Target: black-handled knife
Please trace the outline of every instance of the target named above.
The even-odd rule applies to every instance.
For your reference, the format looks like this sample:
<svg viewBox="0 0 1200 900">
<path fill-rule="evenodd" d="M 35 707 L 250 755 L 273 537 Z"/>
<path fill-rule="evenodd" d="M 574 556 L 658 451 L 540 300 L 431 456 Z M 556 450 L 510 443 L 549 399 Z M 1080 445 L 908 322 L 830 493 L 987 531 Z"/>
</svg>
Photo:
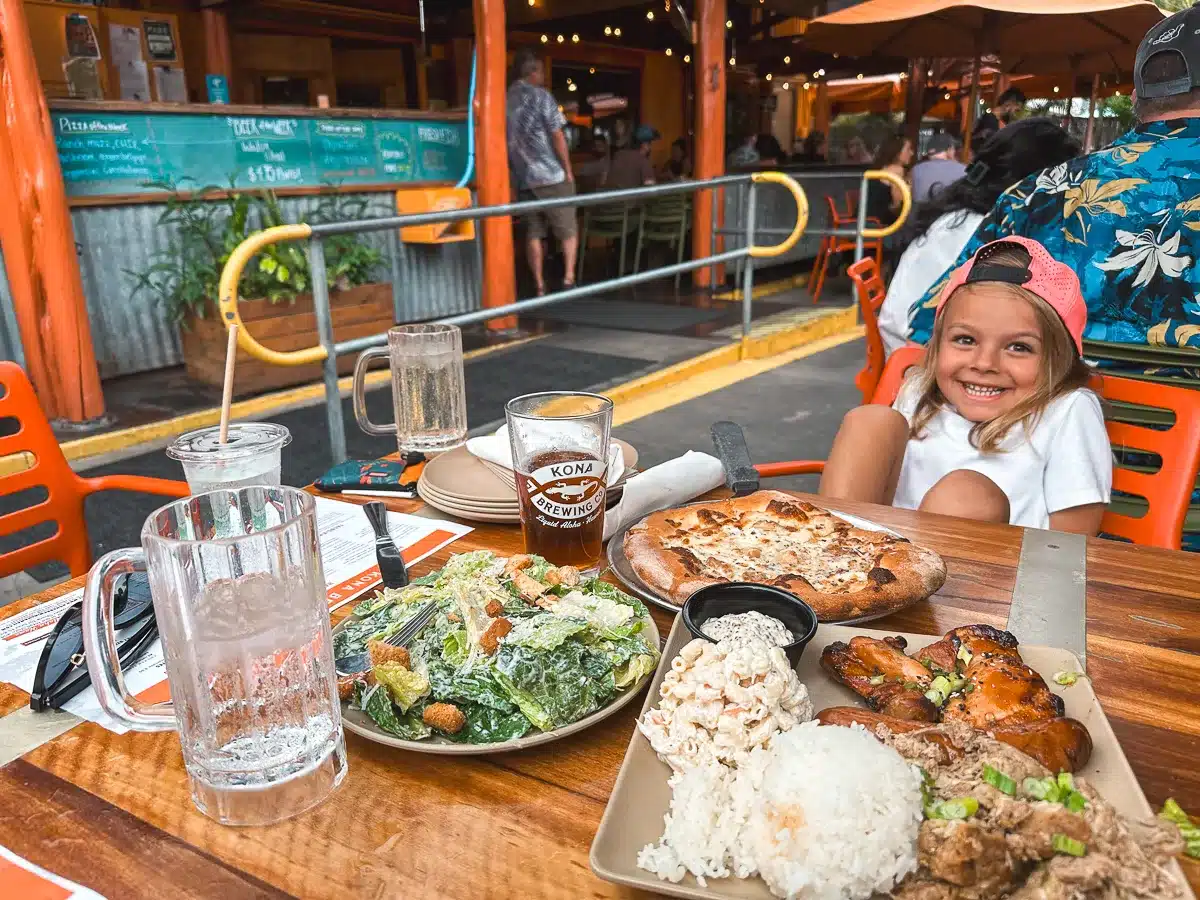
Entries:
<svg viewBox="0 0 1200 900">
<path fill-rule="evenodd" d="M 375 543 L 376 554 L 383 584 L 388 588 L 400 588 L 409 585 L 409 578 L 403 558 L 390 535 L 387 524 L 387 508 L 383 502 L 374 501 L 365 504 L 364 510 L 376 536 Z"/>
<path fill-rule="evenodd" d="M 758 472 L 754 469 L 742 429 L 738 424 L 728 421 L 712 423 L 711 434 L 716 452 L 725 469 L 727 485 L 736 497 L 746 496 L 758 490 L 760 485 Z"/>
</svg>

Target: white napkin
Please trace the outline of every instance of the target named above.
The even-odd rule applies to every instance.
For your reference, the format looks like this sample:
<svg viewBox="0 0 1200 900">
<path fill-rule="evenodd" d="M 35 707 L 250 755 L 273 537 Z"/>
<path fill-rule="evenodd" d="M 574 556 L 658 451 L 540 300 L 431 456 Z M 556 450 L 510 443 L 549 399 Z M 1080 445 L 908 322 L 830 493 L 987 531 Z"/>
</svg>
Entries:
<svg viewBox="0 0 1200 900">
<path fill-rule="evenodd" d="M 507 425 L 500 428 L 495 434 L 471 438 L 466 441 L 466 448 L 472 455 L 512 471 L 514 467 L 512 457 Z M 610 487 L 621 477 L 625 469 L 621 447 L 615 442 L 610 442 L 606 482 Z"/>
<path fill-rule="evenodd" d="M 652 512 L 682 504 L 725 483 L 725 471 L 720 461 L 711 455 L 688 450 L 683 456 L 666 462 L 633 476 L 625 483 L 622 498 L 614 507 L 606 512 L 604 535 L 605 541 L 626 525 L 636 521 Z"/>
</svg>

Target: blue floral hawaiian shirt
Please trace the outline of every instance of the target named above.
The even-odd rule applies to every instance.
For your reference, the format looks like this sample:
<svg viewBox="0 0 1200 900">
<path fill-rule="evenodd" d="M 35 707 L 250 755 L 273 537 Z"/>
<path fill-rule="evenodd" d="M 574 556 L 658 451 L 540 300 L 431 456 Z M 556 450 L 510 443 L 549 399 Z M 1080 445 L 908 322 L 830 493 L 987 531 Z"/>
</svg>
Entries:
<svg viewBox="0 0 1200 900">
<path fill-rule="evenodd" d="M 924 344 L 930 338 L 936 302 L 954 267 L 966 262 L 983 244 L 1010 234 L 1039 240 L 1055 258 L 1075 268 L 1088 308 L 1087 340 L 1200 348 L 1200 117 L 1149 123 L 1123 135 L 1109 147 L 1025 178 L 1001 195 L 951 269 L 944 273 L 913 309 L 910 334 L 913 340 Z"/>
</svg>

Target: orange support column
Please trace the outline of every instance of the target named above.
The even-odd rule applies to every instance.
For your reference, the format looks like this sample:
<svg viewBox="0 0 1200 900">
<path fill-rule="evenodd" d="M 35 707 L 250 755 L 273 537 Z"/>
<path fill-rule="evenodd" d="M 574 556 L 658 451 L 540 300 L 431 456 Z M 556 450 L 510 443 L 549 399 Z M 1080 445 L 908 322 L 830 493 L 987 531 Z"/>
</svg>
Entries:
<svg viewBox="0 0 1200 900">
<path fill-rule="evenodd" d="M 512 199 L 507 154 L 506 118 L 506 68 L 505 10 L 503 0 L 474 0 L 477 53 L 478 126 L 476 135 L 477 155 L 477 187 L 480 206 L 507 204 Z M 492 217 L 482 220 L 483 257 L 482 288 L 484 308 L 495 308 L 515 302 L 515 279 L 514 248 L 511 217 Z M 495 330 L 507 330 L 517 327 L 516 316 L 509 316 L 489 321 L 489 327 Z"/>
<path fill-rule="evenodd" d="M 697 180 L 717 177 L 724 174 L 725 152 L 725 110 L 726 90 L 725 67 L 726 0 L 696 0 L 697 32 L 695 76 L 695 176 Z M 695 194 L 694 204 L 692 252 L 695 259 L 710 255 L 713 251 L 711 227 L 713 207 L 718 192 L 701 190 Z M 701 286 L 711 285 L 713 269 L 706 267 L 694 271 L 694 283 Z"/>
<path fill-rule="evenodd" d="M 20 325 L 23 337 L 34 327 L 41 338 L 41 350 L 53 380 L 61 392 L 57 397 L 40 397 L 49 416 L 81 423 L 104 415 L 104 403 L 87 314 L 73 230 L 47 104 L 38 75 L 22 0 L 0 0 L 0 104 L 12 165 L 10 179 L 16 186 L 15 204 L 25 226 L 35 271 L 31 273 L 39 321 Z"/>
</svg>

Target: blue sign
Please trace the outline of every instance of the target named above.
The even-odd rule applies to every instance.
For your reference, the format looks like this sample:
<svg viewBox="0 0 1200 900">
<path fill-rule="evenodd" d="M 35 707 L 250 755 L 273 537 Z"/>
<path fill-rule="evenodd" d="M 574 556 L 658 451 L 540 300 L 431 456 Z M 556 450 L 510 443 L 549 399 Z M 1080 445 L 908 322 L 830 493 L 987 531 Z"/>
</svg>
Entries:
<svg viewBox="0 0 1200 900">
<path fill-rule="evenodd" d="M 207 91 L 209 104 L 229 104 L 230 100 L 229 90 L 227 80 L 224 75 L 214 74 L 208 74 L 206 78 Z"/>
</svg>

